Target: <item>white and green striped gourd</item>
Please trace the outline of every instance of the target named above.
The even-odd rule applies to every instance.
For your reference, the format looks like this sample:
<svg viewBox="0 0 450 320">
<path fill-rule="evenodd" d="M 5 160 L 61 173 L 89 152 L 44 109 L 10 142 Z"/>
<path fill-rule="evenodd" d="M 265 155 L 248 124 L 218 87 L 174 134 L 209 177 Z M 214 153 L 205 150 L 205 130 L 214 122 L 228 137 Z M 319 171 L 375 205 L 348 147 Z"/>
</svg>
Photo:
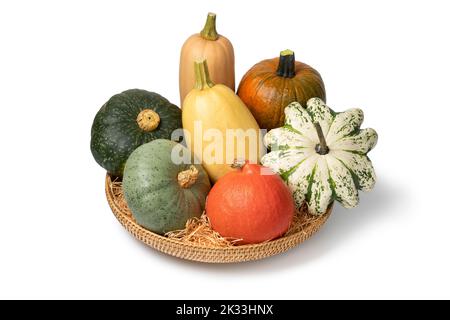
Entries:
<svg viewBox="0 0 450 320">
<path fill-rule="evenodd" d="M 358 190 L 369 191 L 375 186 L 376 176 L 372 164 L 367 154 L 377 143 L 377 133 L 372 129 L 360 129 L 363 119 L 363 111 L 359 109 L 351 109 L 338 113 L 333 111 L 319 98 L 309 99 L 305 108 L 295 101 L 285 108 L 285 126 L 269 131 L 264 138 L 264 144 L 272 150 L 261 159 L 263 165 L 269 167 L 283 178 L 291 190 L 298 208 L 306 202 L 310 214 L 319 215 L 325 213 L 329 205 L 335 200 L 339 201 L 345 208 L 356 207 L 359 201 Z"/>
</svg>

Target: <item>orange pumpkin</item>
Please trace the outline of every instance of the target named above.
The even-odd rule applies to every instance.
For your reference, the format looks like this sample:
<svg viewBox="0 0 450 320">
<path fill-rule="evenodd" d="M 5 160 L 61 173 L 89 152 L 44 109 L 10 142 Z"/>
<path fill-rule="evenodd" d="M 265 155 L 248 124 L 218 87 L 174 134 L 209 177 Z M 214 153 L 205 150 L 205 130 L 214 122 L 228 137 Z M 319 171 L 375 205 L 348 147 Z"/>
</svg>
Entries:
<svg viewBox="0 0 450 320">
<path fill-rule="evenodd" d="M 290 191 L 279 176 L 274 174 L 267 168 L 259 165 L 246 163 L 240 170 L 230 172 L 218 180 L 211 190 L 207 198 L 206 213 L 213 229 L 223 236 L 238 239 L 242 239 L 239 244 L 257 243 L 277 238 L 287 231 L 292 221 L 295 209 L 293 197 Z"/>
<path fill-rule="evenodd" d="M 264 60 L 256 64 L 245 74 L 240 83 L 238 90 L 238 95 L 241 99 L 248 107 L 257 121 L 260 127 L 268 130 L 283 126 L 284 122 L 284 108 L 290 103 L 295 101 L 299 102 L 302 106 L 306 106 L 307 100 L 314 97 L 318 97 L 325 101 L 326 96 L 324 84 L 320 75 L 317 71 L 308 65 L 301 62 L 295 61 L 294 51 L 289 50 L 283 50 L 278 58 Z"/>
</svg>

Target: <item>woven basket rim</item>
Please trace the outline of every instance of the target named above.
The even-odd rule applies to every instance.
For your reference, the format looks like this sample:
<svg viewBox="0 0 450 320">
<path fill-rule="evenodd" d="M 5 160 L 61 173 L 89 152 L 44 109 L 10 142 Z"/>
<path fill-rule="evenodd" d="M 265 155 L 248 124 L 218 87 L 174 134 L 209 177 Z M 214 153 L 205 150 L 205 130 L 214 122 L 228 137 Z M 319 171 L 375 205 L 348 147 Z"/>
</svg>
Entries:
<svg viewBox="0 0 450 320">
<path fill-rule="evenodd" d="M 203 259 L 187 258 L 179 255 L 174 252 L 169 252 L 163 248 L 169 246 L 181 251 L 186 250 L 190 250 L 210 252 L 214 251 L 226 255 L 238 254 L 247 251 L 263 252 L 272 248 L 286 246 L 288 248 L 277 253 L 283 252 L 299 244 L 304 241 L 317 231 L 327 220 L 331 213 L 333 204 L 330 206 L 325 214 L 317 217 L 318 225 L 308 225 L 304 230 L 272 240 L 255 244 L 248 244 L 225 247 L 216 247 L 208 246 L 192 243 L 181 242 L 175 239 L 171 239 L 153 232 L 139 225 L 117 205 L 113 191 L 111 187 L 111 176 L 107 173 L 105 181 L 105 189 L 108 202 L 114 214 L 119 221 L 134 237 L 148 245 L 158 250 L 177 257 L 203 262 L 216 262 L 214 261 L 207 261 Z M 237 259 L 229 262 L 237 262 L 260 259 L 266 257 L 263 253 L 261 257 L 253 259 Z M 273 255 L 268 253 L 267 257 Z M 300 236 L 304 233 L 304 237 Z"/>
</svg>

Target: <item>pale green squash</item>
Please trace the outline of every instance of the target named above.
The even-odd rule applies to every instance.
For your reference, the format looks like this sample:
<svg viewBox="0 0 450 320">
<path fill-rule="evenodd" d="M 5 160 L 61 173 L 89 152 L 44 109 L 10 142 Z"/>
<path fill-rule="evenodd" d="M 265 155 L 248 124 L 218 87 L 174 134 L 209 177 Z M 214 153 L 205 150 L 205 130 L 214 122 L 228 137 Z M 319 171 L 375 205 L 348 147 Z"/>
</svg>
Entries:
<svg viewBox="0 0 450 320">
<path fill-rule="evenodd" d="M 186 222 L 192 217 L 200 217 L 205 207 L 206 197 L 210 189 L 210 183 L 206 172 L 200 164 L 193 164 L 175 163 L 171 153 L 175 150 L 184 154 L 190 154 L 189 150 L 180 144 L 164 139 L 157 139 L 140 146 L 132 152 L 126 163 L 123 178 L 123 188 L 126 201 L 137 223 L 147 229 L 160 234 L 179 229 L 184 229 Z"/>
<path fill-rule="evenodd" d="M 367 154 L 377 143 L 377 133 L 372 129 L 360 129 L 363 119 L 363 112 L 359 109 L 351 109 L 337 114 L 332 110 L 319 98 L 309 99 L 305 108 L 295 101 L 285 108 L 285 126 L 269 131 L 264 138 L 264 144 L 272 150 L 261 159 L 263 165 L 269 167 L 285 180 L 293 193 L 298 208 L 306 201 L 310 213 L 316 215 L 325 213 L 329 205 L 335 200 L 339 201 L 345 208 L 355 207 L 359 201 L 358 190 L 369 191 L 375 186 L 376 176 L 372 164 Z"/>
</svg>

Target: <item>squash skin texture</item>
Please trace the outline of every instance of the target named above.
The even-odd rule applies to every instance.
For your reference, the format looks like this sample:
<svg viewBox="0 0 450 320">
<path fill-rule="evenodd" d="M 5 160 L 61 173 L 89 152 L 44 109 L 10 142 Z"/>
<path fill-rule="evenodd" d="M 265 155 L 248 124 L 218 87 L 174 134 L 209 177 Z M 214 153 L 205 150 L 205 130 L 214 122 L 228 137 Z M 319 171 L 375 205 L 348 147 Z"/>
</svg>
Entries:
<svg viewBox="0 0 450 320">
<path fill-rule="evenodd" d="M 138 147 L 130 156 L 125 167 L 123 179 L 123 186 L 125 198 L 138 224 L 154 232 L 161 234 L 174 230 L 183 229 L 188 219 L 195 217 L 200 217 L 205 207 L 206 197 L 210 189 L 209 178 L 201 165 L 194 165 L 198 172 L 198 176 L 194 184 L 187 188 L 181 187 L 177 179 L 178 173 L 190 168 L 190 164 L 176 164 L 171 161 L 171 151 L 178 144 L 172 141 L 163 139 L 158 139 Z M 180 146 L 184 152 L 190 153 L 186 148 Z"/>
<path fill-rule="evenodd" d="M 309 212 L 314 215 L 320 215 L 326 212 L 329 205 L 335 200 L 339 202 L 346 208 L 351 208 L 357 206 L 359 199 L 358 190 L 369 191 L 373 189 L 376 181 L 375 171 L 367 153 L 375 147 L 378 137 L 376 131 L 370 128 L 360 129 L 363 119 L 363 112 L 359 109 L 350 109 L 343 112 L 337 113 L 332 110 L 319 98 L 313 98 L 307 101 L 306 109 L 296 102 L 289 104 L 285 109 L 286 121 L 284 126 L 270 131 L 264 136 L 264 144 L 272 150 L 261 158 L 262 164 L 269 167 L 284 179 L 293 193 L 296 205 L 299 209 L 306 201 Z M 325 154 L 319 154 L 317 147 L 321 143 L 314 123 L 319 124 L 324 135 L 329 151 Z"/>
<path fill-rule="evenodd" d="M 159 94 L 138 89 L 132 89 L 123 92 L 112 97 L 103 105 L 96 115 L 91 130 L 91 141 L 90 146 L 92 154 L 99 165 L 115 176 L 122 176 L 125 163 L 129 156 L 136 148 L 145 143 L 159 138 L 170 139 L 172 132 L 176 129 L 181 128 L 181 110 Z M 150 109 L 158 113 L 160 120 L 158 127 L 152 131 L 146 132 L 140 128 L 136 120 L 140 112 L 145 109 Z"/>
<path fill-rule="evenodd" d="M 306 105 L 307 100 L 314 97 L 318 97 L 326 101 L 325 87 L 319 72 L 308 65 L 299 61 L 295 61 L 295 75 L 291 78 L 278 75 L 277 70 L 280 58 L 274 58 L 261 61 L 253 66 L 243 77 L 239 85 L 237 94 L 248 107 L 251 111 L 261 128 L 268 130 L 282 126 L 285 118 L 284 111 L 285 106 L 292 102 L 298 102 L 302 105 Z"/>
<path fill-rule="evenodd" d="M 197 157 L 203 159 L 203 153 L 214 141 L 208 141 L 203 135 L 202 140 L 202 150 L 194 147 L 195 121 L 201 121 L 202 125 L 203 133 L 210 129 L 214 129 L 219 130 L 224 141 L 222 150 L 223 158 L 219 163 L 211 163 L 203 162 L 203 165 L 213 183 L 227 173 L 233 170 L 230 166 L 235 159 L 238 158 L 237 145 L 238 147 L 237 139 L 234 139 L 234 148 L 225 143 L 226 139 L 226 129 L 234 129 L 251 130 L 259 134 L 259 127 L 256 121 L 248 109 L 235 93 L 225 85 L 217 84 L 210 88 L 206 87 L 203 89 L 194 89 L 187 95 L 183 105 L 182 121 L 184 130 L 188 133 L 185 137 L 187 144 Z M 258 137 L 257 146 L 253 151 L 250 147 L 249 139 L 245 137 L 245 159 L 259 162 L 259 154 L 261 146 Z M 226 156 L 231 160 L 227 161 Z"/>
<path fill-rule="evenodd" d="M 223 236 L 241 240 L 239 244 L 259 243 L 265 241 L 274 239 L 284 234 L 288 229 L 292 221 L 295 209 L 294 202 L 290 191 L 279 176 L 273 173 L 267 174 L 271 170 L 265 167 L 266 172 L 262 171 L 263 166 L 252 164 L 245 164 L 242 170 L 230 172 L 220 179 L 213 187 L 207 199 L 206 212 L 213 229 Z"/>
</svg>

